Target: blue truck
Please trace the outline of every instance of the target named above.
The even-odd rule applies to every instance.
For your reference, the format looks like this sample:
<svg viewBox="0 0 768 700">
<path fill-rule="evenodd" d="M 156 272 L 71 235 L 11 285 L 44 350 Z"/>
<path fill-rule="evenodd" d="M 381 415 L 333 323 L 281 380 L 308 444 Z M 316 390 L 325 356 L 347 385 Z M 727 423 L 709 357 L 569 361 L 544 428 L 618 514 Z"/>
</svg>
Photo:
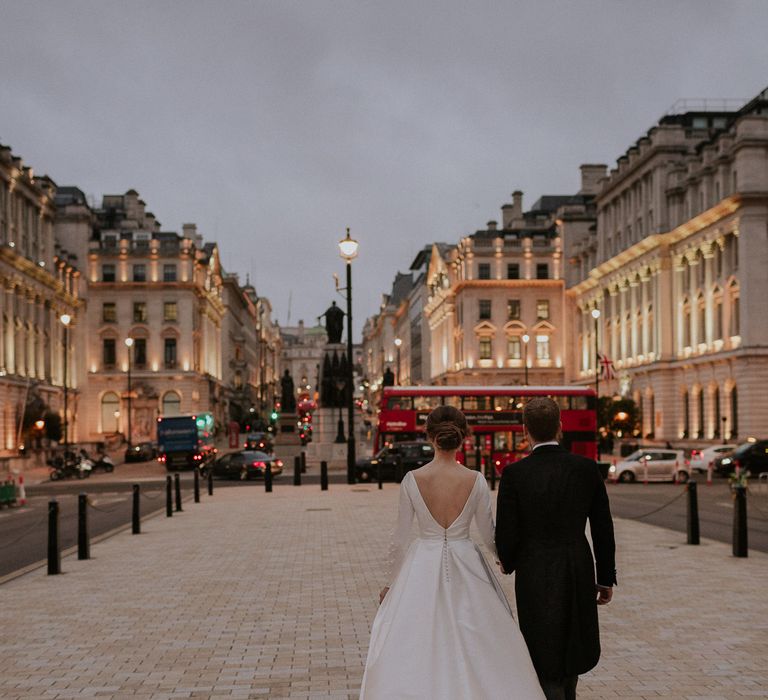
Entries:
<svg viewBox="0 0 768 700">
<path fill-rule="evenodd" d="M 160 462 L 164 463 L 168 471 L 201 467 L 211 459 L 215 453 L 213 432 L 214 420 L 211 413 L 201 413 L 193 415 L 160 417 L 157 422 L 158 458 Z"/>
</svg>

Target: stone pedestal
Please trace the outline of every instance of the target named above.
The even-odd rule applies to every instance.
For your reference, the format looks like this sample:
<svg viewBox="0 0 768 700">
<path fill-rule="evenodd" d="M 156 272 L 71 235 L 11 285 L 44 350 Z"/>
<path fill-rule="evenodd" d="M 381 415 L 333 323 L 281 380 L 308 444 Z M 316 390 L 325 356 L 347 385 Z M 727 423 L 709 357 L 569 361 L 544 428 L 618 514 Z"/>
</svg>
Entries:
<svg viewBox="0 0 768 700">
<path fill-rule="evenodd" d="M 301 444 L 301 440 L 298 428 L 299 417 L 295 412 L 290 414 L 281 414 L 276 425 L 276 432 L 274 440 L 275 454 L 285 462 L 300 454 L 303 448 Z"/>
</svg>

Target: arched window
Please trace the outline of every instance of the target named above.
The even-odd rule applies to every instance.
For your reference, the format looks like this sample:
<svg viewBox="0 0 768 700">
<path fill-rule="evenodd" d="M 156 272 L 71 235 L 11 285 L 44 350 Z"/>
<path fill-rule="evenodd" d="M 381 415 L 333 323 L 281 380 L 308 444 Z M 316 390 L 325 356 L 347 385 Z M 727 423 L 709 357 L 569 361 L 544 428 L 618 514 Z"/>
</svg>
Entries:
<svg viewBox="0 0 768 700">
<path fill-rule="evenodd" d="M 179 415 L 181 411 L 180 410 L 181 399 L 178 393 L 174 391 L 167 391 L 162 398 L 162 416 L 170 416 Z"/>
<path fill-rule="evenodd" d="M 717 439 L 721 437 L 721 431 L 720 427 L 721 421 L 721 414 L 720 397 L 719 386 L 714 386 L 712 394 L 713 416 L 713 438 Z"/>
<path fill-rule="evenodd" d="M 119 398 L 117 394 L 113 392 L 109 392 L 103 395 L 101 402 L 101 427 L 103 433 L 118 433 L 118 424 L 120 413 L 119 409 L 120 405 Z"/>
<path fill-rule="evenodd" d="M 683 303 L 683 316 L 682 339 L 682 345 L 684 348 L 691 346 L 691 308 L 690 303 L 686 298 Z"/>
<path fill-rule="evenodd" d="M 697 299 L 696 317 L 697 321 L 697 334 L 696 343 L 706 343 L 706 307 L 704 297 L 700 294 Z"/>
<path fill-rule="evenodd" d="M 697 439 L 704 439 L 704 392 L 703 388 L 698 391 L 697 422 Z"/>
<path fill-rule="evenodd" d="M 738 435 L 738 407 L 737 388 L 734 386 L 731 391 L 730 396 L 730 400 L 731 426 L 729 438 L 734 440 Z"/>
<path fill-rule="evenodd" d="M 681 438 L 688 438 L 690 434 L 690 411 L 688 391 L 684 390 L 682 394 L 683 412 L 683 428 Z"/>
</svg>

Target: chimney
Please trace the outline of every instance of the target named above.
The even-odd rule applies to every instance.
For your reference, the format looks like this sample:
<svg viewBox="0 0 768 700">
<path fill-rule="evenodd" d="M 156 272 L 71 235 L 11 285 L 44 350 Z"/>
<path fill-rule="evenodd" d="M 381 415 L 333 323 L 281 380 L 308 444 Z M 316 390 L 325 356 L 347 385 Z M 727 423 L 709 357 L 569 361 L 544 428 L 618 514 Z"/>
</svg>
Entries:
<svg viewBox="0 0 768 700">
<path fill-rule="evenodd" d="M 581 176 L 581 188 L 578 194 L 583 194 L 594 195 L 598 193 L 601 187 L 600 183 L 602 179 L 606 177 L 607 173 L 607 166 L 603 164 L 584 164 L 580 166 Z"/>
<path fill-rule="evenodd" d="M 303 344 L 305 336 L 305 329 L 304 322 L 303 320 L 299 320 L 298 325 L 298 336 L 301 343 Z"/>
<path fill-rule="evenodd" d="M 497 229 L 497 222 L 494 220 L 492 220 L 487 222 L 487 230 L 490 231 L 496 231 Z"/>
<path fill-rule="evenodd" d="M 522 201 L 523 193 L 517 189 L 512 195 L 513 203 L 511 204 L 506 204 L 502 206 L 502 225 L 504 229 L 509 229 L 513 227 L 514 222 L 523 218 Z"/>
<path fill-rule="evenodd" d="M 198 236 L 197 231 L 196 224 L 192 223 L 186 223 L 182 225 L 182 234 L 183 238 L 191 239 L 195 245 L 199 247 Z"/>
</svg>

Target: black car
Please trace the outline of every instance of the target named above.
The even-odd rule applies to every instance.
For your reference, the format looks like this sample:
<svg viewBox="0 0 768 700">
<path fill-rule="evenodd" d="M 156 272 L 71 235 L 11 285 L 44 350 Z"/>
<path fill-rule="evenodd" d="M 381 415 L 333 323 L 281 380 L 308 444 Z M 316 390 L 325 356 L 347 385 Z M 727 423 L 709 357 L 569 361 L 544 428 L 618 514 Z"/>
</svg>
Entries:
<svg viewBox="0 0 768 700">
<path fill-rule="evenodd" d="M 722 475 L 728 475 L 734 472 L 737 466 L 742 472 L 748 471 L 755 477 L 764 472 L 768 472 L 768 440 L 757 441 L 745 443 L 739 446 L 731 453 L 715 461 L 715 471 Z"/>
<path fill-rule="evenodd" d="M 126 449 L 125 456 L 125 462 L 144 462 L 149 461 L 155 458 L 157 454 L 157 450 L 152 442 L 141 442 Z"/>
<path fill-rule="evenodd" d="M 356 475 L 358 480 L 362 482 L 369 482 L 378 480 L 378 472 L 380 468 L 382 480 L 399 482 L 404 474 L 429 462 L 434 458 L 434 447 L 425 441 L 398 442 L 391 446 L 382 448 L 372 459 L 359 460 L 356 465 Z"/>
<path fill-rule="evenodd" d="M 244 448 L 247 450 L 253 450 L 271 453 L 273 452 L 273 443 L 271 437 L 265 433 L 261 432 L 247 434 L 244 441 Z"/>
<path fill-rule="evenodd" d="M 263 478 L 268 464 L 270 464 L 272 475 L 276 476 L 282 473 L 283 467 L 283 462 L 274 456 L 261 451 L 251 450 L 243 450 L 224 455 L 213 461 L 209 468 L 214 477 L 222 478 L 239 479 Z"/>
</svg>

